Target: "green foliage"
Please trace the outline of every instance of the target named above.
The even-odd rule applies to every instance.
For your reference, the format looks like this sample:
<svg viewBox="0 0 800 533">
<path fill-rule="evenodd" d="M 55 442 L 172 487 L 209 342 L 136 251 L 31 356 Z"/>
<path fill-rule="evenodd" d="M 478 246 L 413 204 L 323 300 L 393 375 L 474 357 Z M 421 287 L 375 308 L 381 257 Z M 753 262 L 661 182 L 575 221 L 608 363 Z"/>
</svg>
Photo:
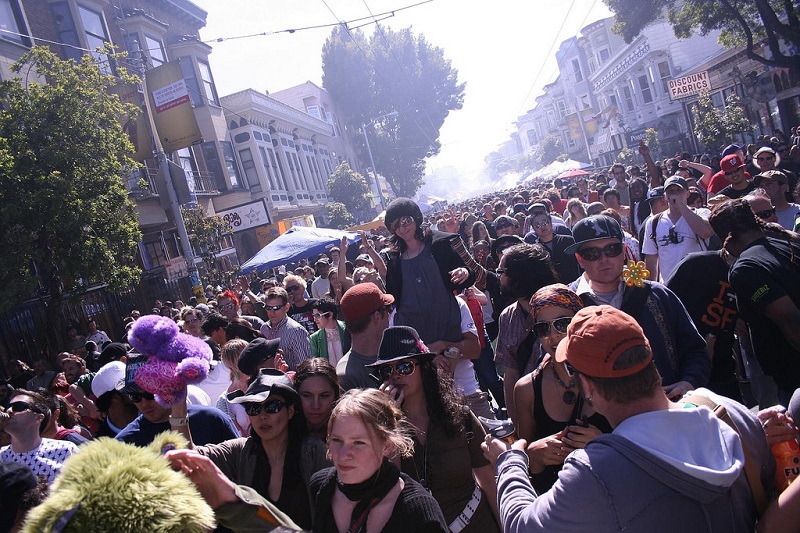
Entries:
<svg viewBox="0 0 800 533">
<path fill-rule="evenodd" d="M 214 280 L 220 279 L 222 273 L 217 269 L 216 254 L 221 251 L 220 241 L 223 235 L 231 233 L 230 224 L 217 215 L 208 216 L 200 205 L 191 207 L 181 207 L 184 222 L 192 245 L 195 252 L 202 257 L 205 263 L 207 279 L 205 280 L 204 285 Z"/>
<path fill-rule="evenodd" d="M 0 113 L 0 246 L 6 253 L 0 255 L 0 309 L 4 309 L 36 294 L 52 297 L 51 308 L 56 309 L 65 290 L 77 295 L 91 281 L 107 282 L 113 289 L 121 289 L 139 280 L 140 270 L 135 264 L 137 245 L 141 238 L 134 205 L 129 199 L 123 184 L 136 163 L 126 155 L 134 151 L 119 121 L 119 116 L 133 116 L 137 111 L 134 106 L 124 106 L 106 90 L 121 80 L 102 73 L 90 55 L 85 55 L 81 64 L 61 60 L 47 48 L 33 47 L 11 69 L 19 76 L 0 83 L 0 98 L 5 106 Z M 45 85 L 33 82 L 34 72 L 49 80 Z M 124 71 L 120 71 L 123 83 L 132 80 Z"/>
<path fill-rule="evenodd" d="M 354 217 L 350 213 L 345 205 L 338 202 L 332 202 L 327 204 L 327 212 L 328 226 L 337 229 L 344 229 L 353 225 L 354 221 Z"/>
<path fill-rule="evenodd" d="M 630 44 L 644 28 L 665 14 L 677 38 L 687 38 L 697 29 L 704 35 L 716 30 L 721 30 L 719 42 L 727 47 L 746 45 L 749 57 L 769 66 L 800 68 L 800 56 L 784 51 L 800 47 L 800 21 L 798 17 L 796 1 L 761 0 L 748 1 L 722 0 L 718 1 L 698 0 L 603 0 L 617 18 L 612 31 L 622 36 Z M 762 51 L 758 43 L 767 38 L 767 48 Z M 792 46 L 781 51 L 781 40 Z"/>
<path fill-rule="evenodd" d="M 334 202 L 343 204 L 349 213 L 354 213 L 360 211 L 365 211 L 371 208 L 369 196 L 369 187 L 364 177 L 360 174 L 351 169 L 347 162 L 342 162 L 335 172 L 330 177 L 327 183 L 327 187 L 329 191 L 329 196 Z"/>
<path fill-rule="evenodd" d="M 423 183 L 425 159 L 439 153 L 441 146 L 438 140 L 440 129 L 450 111 L 462 108 L 465 85 L 457 81 L 457 72 L 445 58 L 443 50 L 428 43 L 423 35 L 414 35 L 409 28 L 395 32 L 380 26 L 369 39 L 360 31 L 350 31 L 337 26 L 323 46 L 323 86 L 330 92 L 350 130 L 362 133 L 354 139 L 364 161 L 368 160 L 363 134 L 366 129 L 377 169 L 385 178 L 397 196 L 412 197 Z M 373 119 L 397 111 L 396 116 Z"/>
<path fill-rule="evenodd" d="M 695 122 L 694 132 L 700 142 L 708 148 L 716 149 L 733 141 L 735 135 L 752 132 L 754 127 L 747 117 L 744 109 L 740 104 L 740 99 L 735 94 L 731 94 L 726 101 L 726 107 L 722 109 L 715 108 L 709 94 L 700 94 L 697 104 L 692 106 Z"/>
<path fill-rule="evenodd" d="M 660 150 L 660 142 L 658 132 L 653 128 L 647 128 L 645 132 L 644 144 L 649 147 L 654 158 L 659 158 Z"/>
<path fill-rule="evenodd" d="M 564 150 L 560 136 L 548 135 L 542 140 L 537 149 L 540 166 L 545 166 L 555 161 L 564 155 Z"/>
<path fill-rule="evenodd" d="M 616 157 L 615 162 L 626 166 L 634 164 L 635 157 L 635 153 L 629 148 L 625 146 Z"/>
</svg>

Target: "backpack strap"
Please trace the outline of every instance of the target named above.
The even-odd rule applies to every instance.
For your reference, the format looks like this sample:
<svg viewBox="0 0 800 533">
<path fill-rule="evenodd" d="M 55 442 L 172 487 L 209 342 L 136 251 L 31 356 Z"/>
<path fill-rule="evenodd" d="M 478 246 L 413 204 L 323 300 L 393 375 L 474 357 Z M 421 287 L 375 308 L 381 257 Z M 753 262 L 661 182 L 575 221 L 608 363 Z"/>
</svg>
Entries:
<svg viewBox="0 0 800 533">
<path fill-rule="evenodd" d="M 757 514 L 760 519 L 767 507 L 767 500 L 764 488 L 760 480 L 759 469 L 746 443 L 741 437 L 741 432 L 735 422 L 722 404 L 718 404 L 706 397 L 698 394 L 690 394 L 682 399 L 683 402 L 696 406 L 706 406 L 721 420 L 734 430 L 739 435 L 745 458 L 744 471 L 756 505 Z"/>
<path fill-rule="evenodd" d="M 651 232 L 648 238 L 652 239 L 657 249 L 658 245 L 657 237 L 656 233 L 658 225 L 664 212 L 656 213 L 653 217 L 651 228 Z"/>
</svg>

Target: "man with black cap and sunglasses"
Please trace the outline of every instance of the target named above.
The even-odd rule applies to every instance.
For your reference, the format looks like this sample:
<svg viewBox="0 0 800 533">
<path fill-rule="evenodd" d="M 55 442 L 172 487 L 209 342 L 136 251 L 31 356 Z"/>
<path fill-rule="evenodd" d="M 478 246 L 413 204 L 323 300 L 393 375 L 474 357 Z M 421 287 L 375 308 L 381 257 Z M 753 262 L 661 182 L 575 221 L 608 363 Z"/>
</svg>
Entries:
<svg viewBox="0 0 800 533">
<path fill-rule="evenodd" d="M 653 358 L 662 377 L 665 391 L 670 398 L 678 398 L 688 391 L 708 384 L 712 364 L 705 348 L 705 342 L 698 332 L 685 308 L 677 296 L 662 284 L 644 279 L 635 275 L 629 276 L 630 286 L 623 277 L 623 268 L 625 261 L 625 247 L 620 226 L 613 218 L 603 215 L 595 215 L 577 222 L 573 228 L 573 233 L 576 243 L 566 251 L 574 254 L 585 272 L 569 286 L 580 296 L 586 306 L 606 304 L 621 310 L 634 317 L 643 329 L 653 348 Z"/>
<path fill-rule="evenodd" d="M 118 440 L 139 446 L 146 446 L 152 442 L 157 434 L 170 430 L 177 430 L 182 426 L 190 426 L 194 443 L 198 445 L 217 443 L 238 437 L 238 432 L 228 417 L 216 408 L 200 405 L 187 405 L 188 414 L 183 417 L 175 418 L 171 416 L 171 409 L 157 403 L 153 394 L 143 390 L 134 380 L 136 372 L 147 362 L 147 356 L 129 356 L 126 362 L 125 376 L 117 385 L 117 390 L 126 395 L 136 407 L 140 414 L 114 437 Z"/>
<path fill-rule="evenodd" d="M 652 217 L 646 222 L 642 252 L 646 257 L 645 261 L 650 274 L 648 279 L 656 281 L 669 279 L 680 260 L 691 252 L 704 251 L 708 249 L 708 240 L 715 235 L 708 221 L 710 210 L 703 208 L 695 209 L 688 206 L 689 188 L 685 179 L 679 176 L 672 176 L 666 180 L 664 187 L 668 208 L 665 212 Z"/>
</svg>

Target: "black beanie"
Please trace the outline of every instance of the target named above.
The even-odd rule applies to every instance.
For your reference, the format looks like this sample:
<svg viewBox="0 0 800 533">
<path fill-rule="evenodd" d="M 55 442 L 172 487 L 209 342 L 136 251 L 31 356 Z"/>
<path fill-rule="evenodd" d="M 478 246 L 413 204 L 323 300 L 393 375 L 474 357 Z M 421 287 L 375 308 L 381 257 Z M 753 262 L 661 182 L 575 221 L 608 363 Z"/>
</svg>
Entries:
<svg viewBox="0 0 800 533">
<path fill-rule="evenodd" d="M 397 198 L 390 203 L 387 208 L 384 221 L 387 229 L 391 230 L 392 224 L 400 218 L 404 216 L 409 216 L 413 218 L 419 228 L 422 226 L 423 216 L 419 206 L 413 200 L 406 198 Z"/>
</svg>

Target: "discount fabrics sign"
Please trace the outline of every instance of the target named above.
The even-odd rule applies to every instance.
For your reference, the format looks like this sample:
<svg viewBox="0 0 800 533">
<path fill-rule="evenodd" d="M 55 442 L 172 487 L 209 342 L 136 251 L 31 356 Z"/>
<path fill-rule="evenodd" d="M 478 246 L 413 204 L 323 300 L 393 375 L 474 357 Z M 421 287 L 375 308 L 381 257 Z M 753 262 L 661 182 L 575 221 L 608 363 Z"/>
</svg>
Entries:
<svg viewBox="0 0 800 533">
<path fill-rule="evenodd" d="M 689 75 L 673 79 L 668 82 L 670 95 L 672 100 L 693 96 L 703 92 L 707 92 L 711 90 L 711 86 L 707 70 L 699 73 Z"/>
</svg>

